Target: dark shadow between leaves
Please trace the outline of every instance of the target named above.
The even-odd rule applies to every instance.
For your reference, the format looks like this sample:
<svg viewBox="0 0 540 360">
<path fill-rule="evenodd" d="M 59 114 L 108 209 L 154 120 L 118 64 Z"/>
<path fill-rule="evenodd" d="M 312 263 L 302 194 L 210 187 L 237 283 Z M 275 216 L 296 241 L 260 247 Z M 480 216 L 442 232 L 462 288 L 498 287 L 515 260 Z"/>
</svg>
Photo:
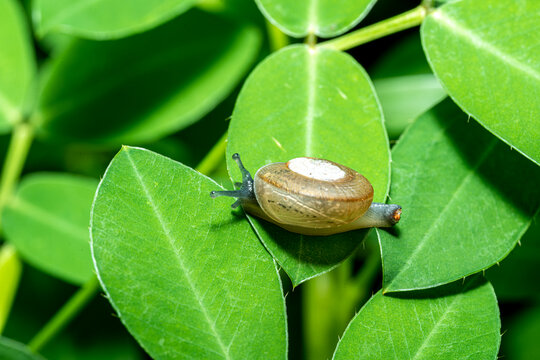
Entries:
<svg viewBox="0 0 540 360">
<path fill-rule="evenodd" d="M 384 296 L 402 299 L 432 299 L 455 295 L 473 290 L 485 284 L 487 281 L 483 276 L 476 274 L 464 279 L 460 279 L 451 283 L 428 289 L 400 292 L 385 293 Z"/>
</svg>

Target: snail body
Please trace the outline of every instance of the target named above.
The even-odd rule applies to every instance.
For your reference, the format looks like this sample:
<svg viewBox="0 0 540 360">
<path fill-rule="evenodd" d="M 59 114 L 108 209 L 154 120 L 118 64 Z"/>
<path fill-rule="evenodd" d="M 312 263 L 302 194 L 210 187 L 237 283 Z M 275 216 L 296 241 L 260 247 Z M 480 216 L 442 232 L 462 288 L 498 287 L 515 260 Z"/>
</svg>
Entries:
<svg viewBox="0 0 540 360">
<path fill-rule="evenodd" d="M 243 166 L 237 153 L 232 156 L 238 164 L 243 176 L 243 183 L 237 183 L 241 189 L 234 191 L 213 191 L 210 195 L 214 198 L 220 196 L 229 196 L 239 198 L 231 207 L 242 206 L 246 212 L 271 222 L 289 231 L 307 235 L 329 235 L 361 228 L 393 226 L 400 218 L 401 206 L 373 203 L 373 187 L 366 178 L 356 171 L 345 166 L 328 160 L 306 157 L 296 158 L 284 163 L 275 163 L 264 166 L 258 170 L 253 178 Z"/>
</svg>

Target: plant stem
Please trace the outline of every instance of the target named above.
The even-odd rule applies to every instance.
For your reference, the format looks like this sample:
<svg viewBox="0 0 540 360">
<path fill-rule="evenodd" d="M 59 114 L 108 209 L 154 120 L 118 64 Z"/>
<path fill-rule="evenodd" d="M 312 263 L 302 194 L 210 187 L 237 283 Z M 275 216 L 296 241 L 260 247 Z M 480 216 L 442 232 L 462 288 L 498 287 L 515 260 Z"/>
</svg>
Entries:
<svg viewBox="0 0 540 360">
<path fill-rule="evenodd" d="M 0 212 L 8 201 L 12 194 L 20 176 L 23 166 L 34 136 L 34 130 L 32 125 L 23 122 L 16 125 L 14 129 L 8 149 L 2 173 L 2 177 L 0 183 Z"/>
<path fill-rule="evenodd" d="M 205 175 L 209 175 L 219 164 L 223 159 L 225 155 L 227 143 L 227 131 L 224 134 L 213 147 L 200 162 L 195 169 L 196 170 Z"/>
<path fill-rule="evenodd" d="M 358 308 L 362 306 L 372 294 L 368 291 L 373 287 L 373 283 L 380 271 L 381 267 L 381 260 L 380 255 L 377 249 L 372 249 L 371 251 L 365 260 L 362 268 L 356 277 L 352 281 L 352 287 L 358 290 L 355 294 L 353 302 Z"/>
<path fill-rule="evenodd" d="M 37 352 L 65 327 L 86 304 L 97 292 L 99 288 L 99 283 L 97 277 L 93 277 L 83 285 L 64 305 L 49 321 L 34 337 L 28 344 L 29 349 L 33 352 Z"/>
<path fill-rule="evenodd" d="M 0 334 L 2 333 L 8 316 L 19 284 L 22 265 L 21 261 L 17 255 L 15 248 L 10 243 L 5 243 L 0 248 Z"/>
<path fill-rule="evenodd" d="M 278 28 L 273 24 L 270 21 L 266 20 L 266 25 L 268 36 L 269 44 L 271 52 L 274 52 L 288 45 L 289 43 L 289 37 L 285 34 Z"/>
<path fill-rule="evenodd" d="M 335 39 L 320 43 L 320 46 L 328 47 L 338 50 L 347 50 L 371 41 L 421 24 L 423 20 L 428 12 L 427 6 L 423 4 L 413 9 L 393 17 L 365 27 L 342 36 Z"/>
<path fill-rule="evenodd" d="M 303 299 L 304 346 L 306 350 L 306 360 L 321 360 L 331 358 L 339 338 L 354 315 L 371 295 L 371 290 L 373 283 L 380 271 L 380 257 L 377 245 L 373 244 L 375 230 L 371 230 L 372 232 L 364 239 L 367 249 L 362 251 L 366 256 L 362 267 L 356 277 L 352 277 L 354 260 L 352 257 L 346 260 L 334 270 L 310 280 L 303 285 Z"/>
<path fill-rule="evenodd" d="M 317 277 L 306 282 L 303 289 L 303 296 L 304 346 L 307 360 L 321 360 L 331 358 L 338 340 L 354 313 L 358 293 L 365 293 L 367 289 L 358 289 L 351 281 L 353 259 L 349 258 L 336 268 L 330 272 Z"/>
<path fill-rule="evenodd" d="M 309 46 L 313 48 L 316 46 L 317 42 L 317 36 L 313 33 L 310 32 L 305 39 L 305 43 Z"/>
</svg>

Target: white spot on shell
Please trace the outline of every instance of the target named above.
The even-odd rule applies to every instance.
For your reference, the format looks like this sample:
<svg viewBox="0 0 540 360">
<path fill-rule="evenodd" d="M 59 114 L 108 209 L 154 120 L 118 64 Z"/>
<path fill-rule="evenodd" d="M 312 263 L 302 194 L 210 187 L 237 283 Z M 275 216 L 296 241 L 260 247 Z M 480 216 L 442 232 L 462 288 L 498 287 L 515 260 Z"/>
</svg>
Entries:
<svg viewBox="0 0 540 360">
<path fill-rule="evenodd" d="M 297 158 L 291 160 L 287 163 L 290 170 L 307 177 L 319 180 L 328 181 L 332 181 L 344 178 L 346 174 L 342 169 L 328 161 L 320 159 L 312 159 L 310 158 L 303 157 Z"/>
</svg>

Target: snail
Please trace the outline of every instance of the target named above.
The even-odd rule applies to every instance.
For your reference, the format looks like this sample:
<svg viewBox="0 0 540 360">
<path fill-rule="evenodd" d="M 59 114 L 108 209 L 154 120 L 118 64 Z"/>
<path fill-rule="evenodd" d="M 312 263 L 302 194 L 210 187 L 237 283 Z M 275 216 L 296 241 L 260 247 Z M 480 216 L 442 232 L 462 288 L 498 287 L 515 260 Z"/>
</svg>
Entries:
<svg viewBox="0 0 540 360">
<path fill-rule="evenodd" d="M 362 228 L 375 227 L 391 227 L 399 221 L 401 216 L 401 206 L 392 204 L 373 203 L 373 188 L 369 181 L 359 173 L 343 165 L 327 160 L 308 157 L 299 157 L 284 163 L 274 163 L 264 166 L 257 171 L 253 180 L 249 171 L 245 169 L 238 154 L 234 154 L 233 158 L 242 172 L 242 183 L 234 184 L 240 189 L 232 191 L 212 191 L 209 195 L 213 198 L 221 196 L 234 197 L 238 199 L 231 205 L 233 209 L 241 205 L 246 212 L 266 220 L 292 232 L 308 235 L 329 235 Z"/>
</svg>

